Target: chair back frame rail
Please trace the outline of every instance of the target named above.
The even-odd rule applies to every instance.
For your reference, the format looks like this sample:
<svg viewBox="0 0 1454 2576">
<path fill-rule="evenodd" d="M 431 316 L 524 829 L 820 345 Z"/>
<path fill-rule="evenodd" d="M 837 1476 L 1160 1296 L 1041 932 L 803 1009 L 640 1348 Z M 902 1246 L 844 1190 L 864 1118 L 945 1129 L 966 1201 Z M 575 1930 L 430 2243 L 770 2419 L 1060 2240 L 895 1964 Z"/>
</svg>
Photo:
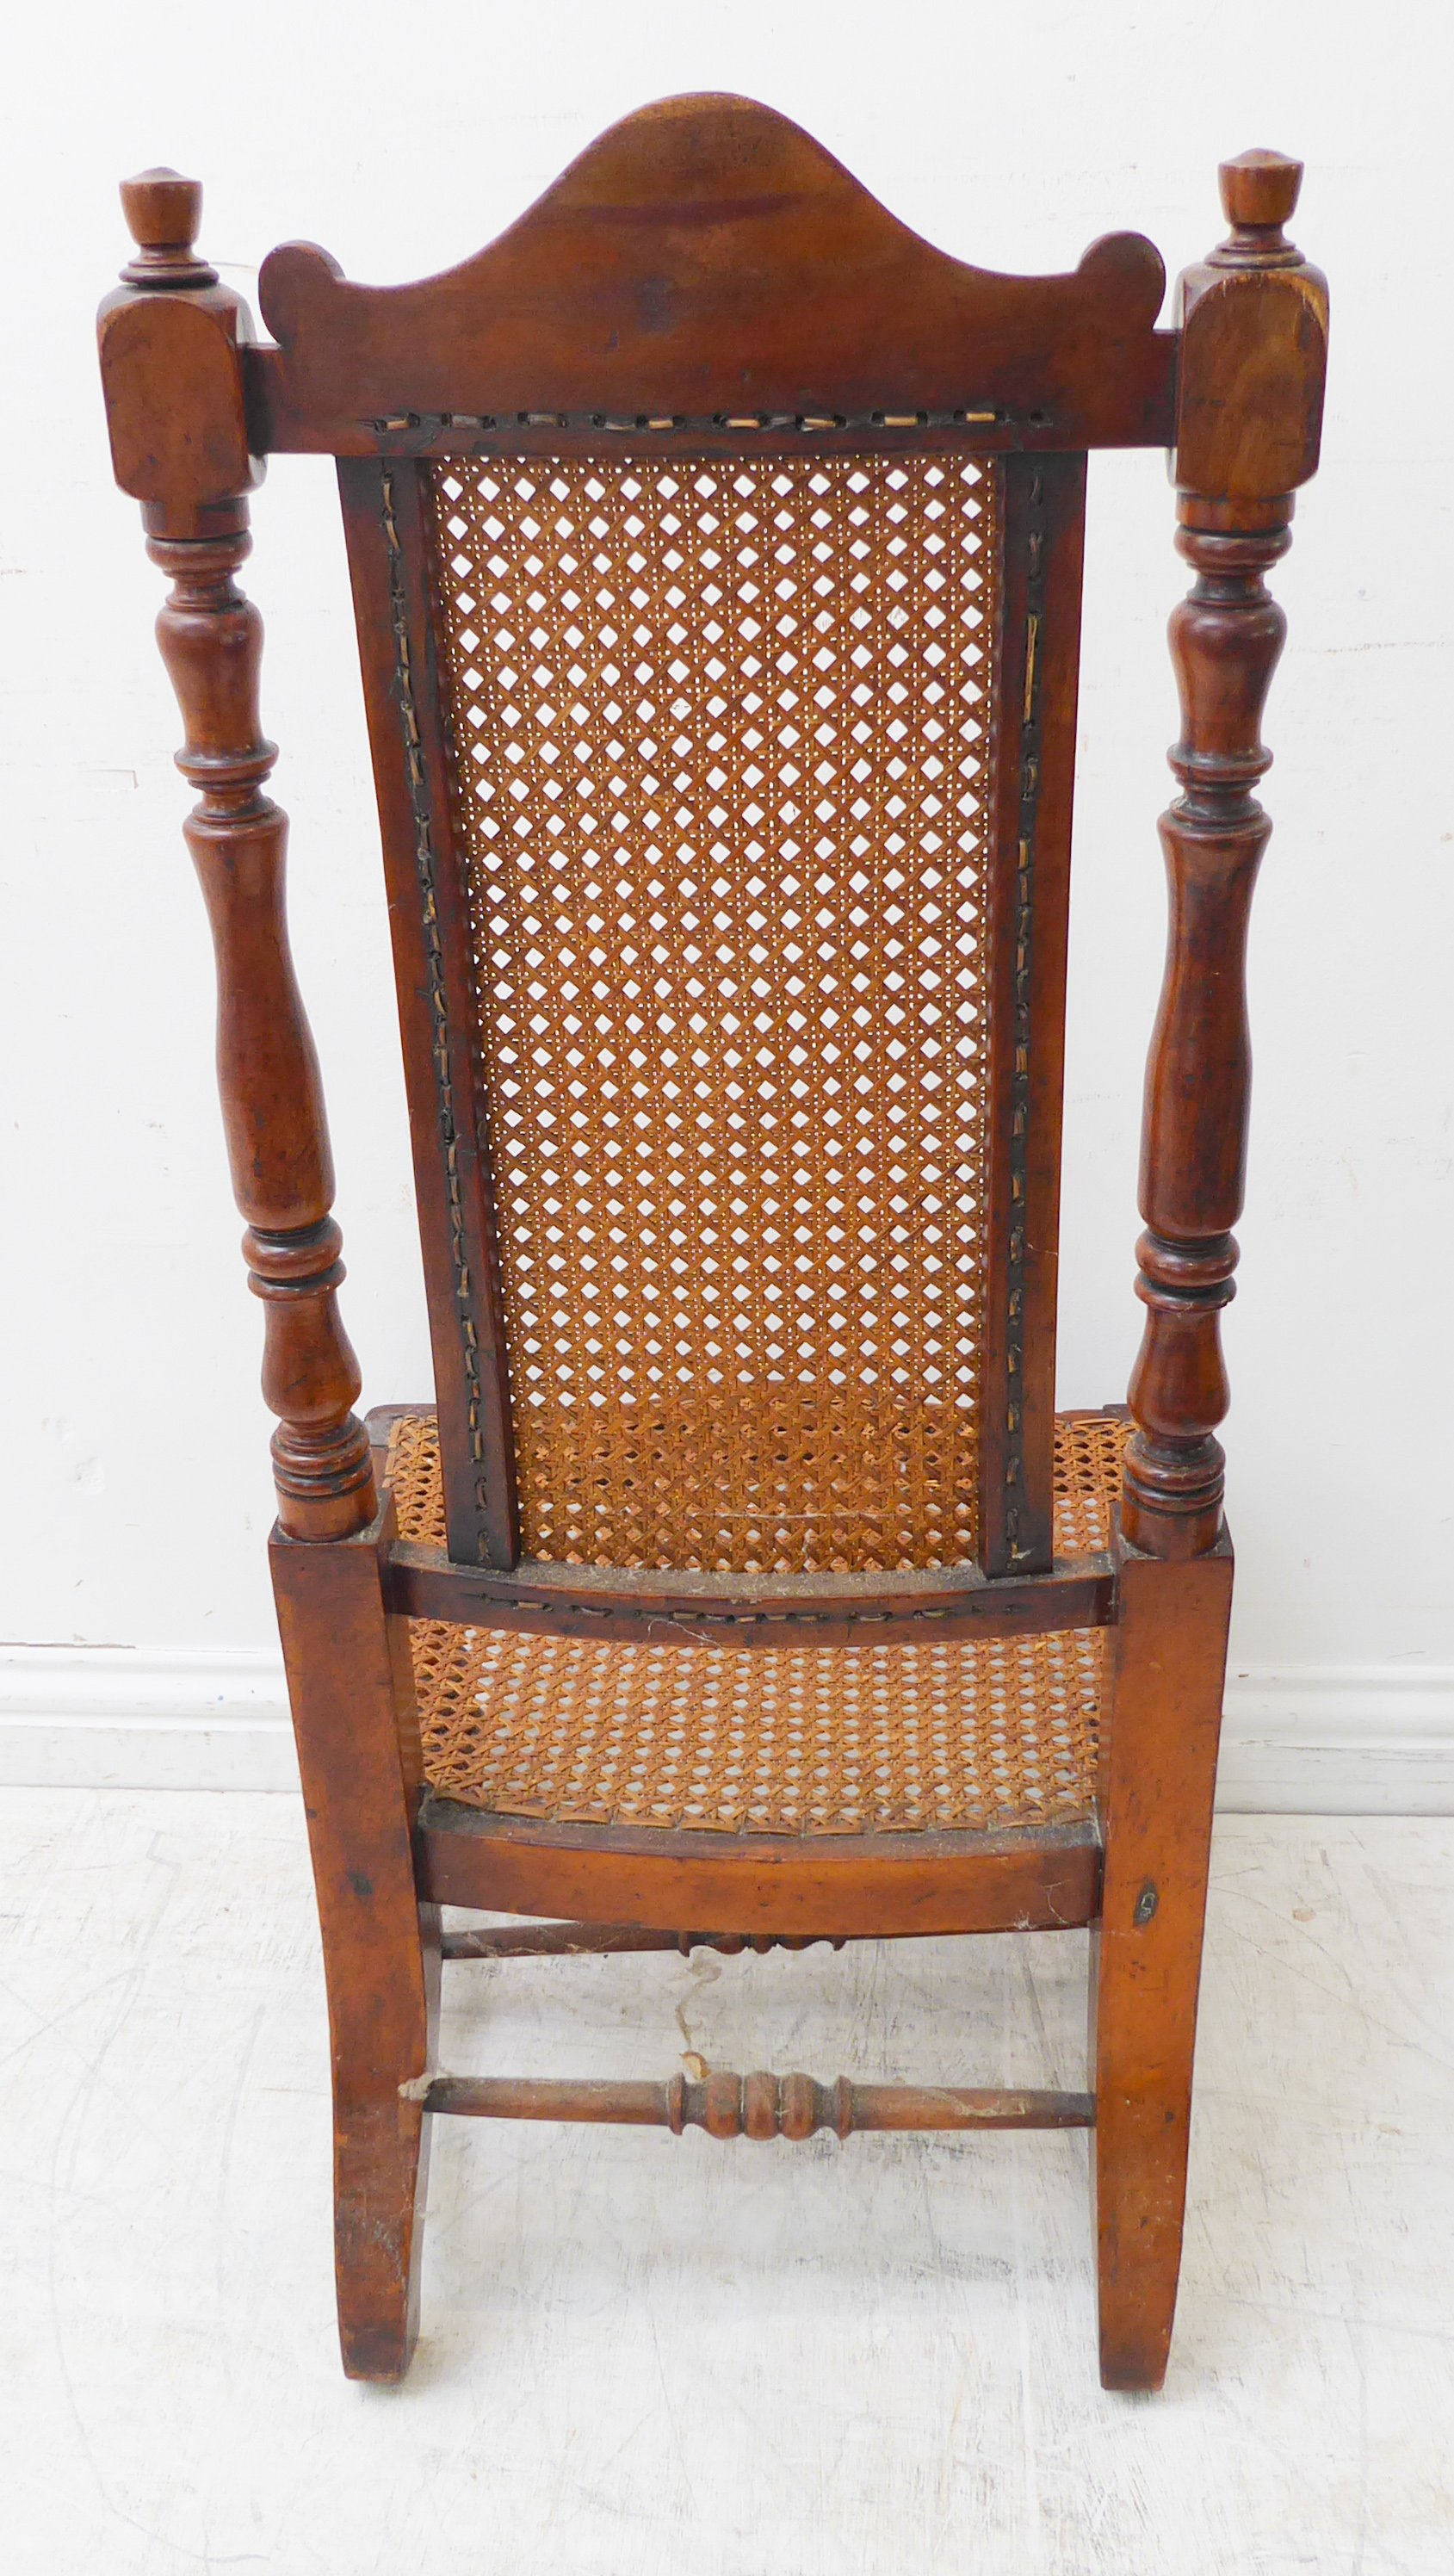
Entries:
<svg viewBox="0 0 1454 2576">
<path fill-rule="evenodd" d="M 949 258 L 910 233 L 797 127 L 746 100 L 666 100 L 613 128 L 498 241 L 448 274 L 402 288 L 359 287 L 307 244 L 274 251 L 260 277 L 268 344 L 196 248 L 201 189 L 163 170 L 122 187 L 136 248 L 98 323 L 114 470 L 172 587 L 157 632 L 186 726 L 179 764 L 199 799 L 185 826 L 217 949 L 219 1085 L 251 1287 L 262 1301 L 279 1520 L 270 1547 L 318 1890 L 333 2042 L 337 2280 L 345 2368 L 357 2378 L 399 2378 L 413 2349 L 430 2116 L 620 2119 L 759 2138 L 899 2127 L 1086 2126 L 1091 2144 L 1104 2384 L 1156 2388 L 1166 2370 L 1180 2259 L 1196 2006 L 1232 1565 L 1217 1428 L 1229 1403 L 1217 1319 L 1233 1288 L 1250 1085 L 1243 959 L 1252 888 L 1270 825 L 1253 792 L 1267 761 L 1259 726 L 1284 627 L 1264 584 L 1319 455 L 1327 283 L 1285 236 L 1301 165 L 1262 151 L 1221 166 L 1229 236 L 1180 279 L 1172 329 L 1156 329 L 1165 273 L 1149 242 L 1116 234 L 1059 278 L 997 277 Z M 994 799 L 985 834 L 988 1070 L 976 1561 L 890 1574 L 668 1572 L 523 1559 L 499 1238 L 424 526 L 425 479 L 443 460 L 808 458 L 976 457 L 997 478 Z M 420 1618 L 628 1643 L 839 1646 L 916 1632 L 964 1639 L 1104 1628 L 1109 1668 L 1093 1810 L 1008 1831 L 769 1835 L 572 1824 L 457 1805 L 427 1784 L 409 1634 Z M 1169 447 L 1182 548 L 1195 580 L 1170 629 L 1183 718 L 1162 837 L 1170 899 L 1166 968 L 1147 1072 L 1137 1254 L 1144 1319 L 1118 1521 L 1105 1555 L 1055 1560 L 1051 1520 L 1052 1395 L 1065 962 L 1086 458 L 1095 447 Z M 447 1548 L 404 1541 L 377 1464 L 388 1416 L 356 1417 L 361 1376 L 337 1310 L 343 1265 L 320 1077 L 287 943 L 284 816 L 265 790 L 276 754 L 260 731 L 258 616 L 236 584 L 264 458 L 291 451 L 337 458 L 384 846 L 439 1409 Z M 715 2072 L 658 2086 L 445 2077 L 435 2063 L 440 1961 L 1088 1924 L 1093 1932 L 1087 2091 L 993 2093 Z M 537 1930 L 441 1934 L 443 1904 L 570 1919 Z"/>
</svg>

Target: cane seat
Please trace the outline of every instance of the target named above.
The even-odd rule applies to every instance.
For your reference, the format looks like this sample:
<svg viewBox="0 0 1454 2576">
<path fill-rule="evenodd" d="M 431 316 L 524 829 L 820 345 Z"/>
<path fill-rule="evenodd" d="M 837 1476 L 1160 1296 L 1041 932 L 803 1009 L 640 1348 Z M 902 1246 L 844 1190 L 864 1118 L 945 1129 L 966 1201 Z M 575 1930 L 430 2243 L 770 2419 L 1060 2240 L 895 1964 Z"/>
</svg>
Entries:
<svg viewBox="0 0 1454 2576">
<path fill-rule="evenodd" d="M 926 1643 L 777 1647 L 638 1645 L 487 1630 L 441 1621 L 409 1622 L 426 1779 L 436 1795 L 464 1805 L 543 1821 L 777 1836 L 996 1829 L 1070 1821 L 1091 1814 L 1107 1633 L 1102 1629 Z M 1109 1414 L 1057 1419 L 1055 1509 L 1057 1555 L 1094 1556 L 1107 1551 L 1127 1422 Z M 421 1412 L 394 1421 L 385 1468 L 406 1542 L 444 1546 L 445 1521 L 436 1420 Z"/>
</svg>

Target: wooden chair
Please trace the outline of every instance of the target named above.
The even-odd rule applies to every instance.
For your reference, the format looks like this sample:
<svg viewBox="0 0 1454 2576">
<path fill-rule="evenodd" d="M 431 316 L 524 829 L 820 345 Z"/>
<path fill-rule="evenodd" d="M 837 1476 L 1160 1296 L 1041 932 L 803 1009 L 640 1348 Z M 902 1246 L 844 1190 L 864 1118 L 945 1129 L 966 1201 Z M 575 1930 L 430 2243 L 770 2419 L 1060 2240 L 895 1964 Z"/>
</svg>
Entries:
<svg viewBox="0 0 1454 2576">
<path fill-rule="evenodd" d="M 1260 712 L 1284 628 L 1262 585 L 1317 456 L 1326 284 L 1284 237 L 1300 165 L 1255 151 L 1221 169 L 1230 237 L 1182 279 L 1176 329 L 1157 331 L 1163 265 L 1140 237 L 1102 239 L 1069 276 L 977 272 L 926 246 L 793 125 L 751 102 L 711 97 L 655 105 L 608 132 L 503 238 L 458 269 L 409 288 L 355 286 L 315 247 L 276 250 L 260 277 L 267 343 L 195 250 L 200 190 L 165 170 L 122 188 L 136 250 L 99 323 L 115 470 L 173 587 L 158 626 L 200 798 L 185 828 L 217 942 L 221 1088 L 252 1289 L 263 1299 L 279 1518 L 271 1549 L 320 1903 L 334 2051 L 338 2300 L 346 2371 L 397 2379 L 412 2350 L 430 2116 L 646 2122 L 756 2140 L 858 2130 L 1086 2127 L 1092 2142 L 1104 2383 L 1152 2389 L 1164 2376 L 1178 2276 L 1199 1962 L 1232 1560 L 1222 1512 L 1220 1307 L 1232 1296 L 1248 1087 L 1243 935 L 1262 846 Z M 283 924 L 284 836 L 257 714 L 259 620 L 236 586 L 258 460 L 276 451 L 338 458 L 387 875 L 438 1402 L 356 1415 L 323 1099 Z M 467 2080 L 435 2068 L 439 1960 L 1091 1926 L 1091 2067 L 1080 2093 L 943 2090 L 723 2071 L 651 2084 Z M 1147 1315 L 1127 1413 L 1053 1416 L 1063 1005 L 1086 454 L 1096 447 L 1174 448 L 1180 545 L 1197 578 L 1170 631 L 1185 717 L 1164 841 L 1172 930 L 1146 1093 L 1139 1290 Z M 442 1905 L 561 1920 L 440 1936 Z"/>
</svg>

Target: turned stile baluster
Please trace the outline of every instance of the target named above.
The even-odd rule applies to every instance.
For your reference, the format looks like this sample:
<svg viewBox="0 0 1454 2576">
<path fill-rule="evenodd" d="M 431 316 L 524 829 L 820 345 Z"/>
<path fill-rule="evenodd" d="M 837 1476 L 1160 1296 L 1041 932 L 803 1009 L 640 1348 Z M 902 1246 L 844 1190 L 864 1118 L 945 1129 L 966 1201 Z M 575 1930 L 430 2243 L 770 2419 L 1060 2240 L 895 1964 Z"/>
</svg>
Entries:
<svg viewBox="0 0 1454 2576">
<path fill-rule="evenodd" d="M 209 911 L 218 968 L 218 1071 L 234 1191 L 249 1228 L 243 1242 L 253 1288 L 266 1305 L 264 1396 L 281 1423 L 272 1446 L 281 1528 L 298 1539 L 336 1539 L 369 1525 L 377 1509 L 367 1434 L 351 1410 L 362 1380 L 337 1310 L 342 1235 L 330 1214 L 334 1184 L 318 1065 L 289 955 L 284 906 L 286 817 L 264 791 L 276 754 L 261 732 L 258 707 L 262 622 L 234 579 L 250 547 L 246 493 L 251 477 L 236 349 L 246 310 L 193 250 L 201 189 L 161 170 L 124 185 L 123 202 L 138 248 L 100 326 L 114 425 L 143 448 L 147 381 L 190 359 L 200 401 L 192 454 L 132 456 L 125 489 L 143 485 L 149 553 L 173 582 L 156 630 L 187 735 L 177 763 L 200 799 L 183 828 Z M 178 411 L 185 387 L 167 387 Z"/>
<path fill-rule="evenodd" d="M 280 1425 L 271 1444 L 279 1515 L 271 1555 L 323 1930 L 334 2060 L 337 2250 L 344 2365 L 356 2377 L 399 2377 L 415 2334 L 424 2112 L 400 2101 L 398 2083 L 430 2058 L 438 1981 L 438 1910 L 418 1903 L 410 1835 L 421 1777 L 412 1674 L 402 1622 L 384 1604 L 381 1565 L 396 1531 L 391 1503 L 379 1509 L 367 1432 L 352 1411 L 361 1376 L 338 1313 L 342 1236 L 331 1214 L 334 1181 L 318 1067 L 289 952 L 284 903 L 286 818 L 265 791 L 276 753 L 261 733 L 258 700 L 262 622 L 234 579 L 249 549 L 247 494 L 252 482 L 242 358 L 247 311 L 194 251 L 201 189 L 170 171 L 151 171 L 121 189 L 137 252 L 99 315 L 101 361 L 117 482 L 143 504 L 149 554 L 172 579 L 157 634 L 186 728 L 178 763 L 199 799 L 183 827 L 208 909 L 217 960 L 219 1082 L 235 1197 L 247 1223 L 243 1252 L 265 1312 L 264 1395 Z"/>
<path fill-rule="evenodd" d="M 1316 469 L 1327 317 L 1326 283 L 1282 234 L 1298 195 L 1300 164 L 1260 151 L 1221 167 L 1230 238 L 1182 279 L 1176 468 L 1180 546 L 1197 579 L 1170 623 L 1183 726 L 1170 760 L 1182 790 L 1161 825 L 1169 889 L 1168 961 L 1148 1066 L 1140 1204 L 1146 1228 L 1138 1246 L 1145 1335 L 1128 1394 L 1135 1427 L 1125 1455 L 1113 1695 L 1102 1755 L 1103 1906 L 1092 1944 L 1091 2055 L 1097 2097 L 1093 2140 L 1103 2383 L 1121 2390 L 1157 2388 L 1166 2369 L 1180 2264 L 1198 1986 L 1232 1575 L 1223 1517 L 1223 1453 L 1214 1433 L 1229 1403 L 1218 1328 L 1238 1255 L 1231 1229 L 1242 1207 L 1250 1067 L 1243 970 L 1250 903 L 1270 824 L 1253 791 L 1268 763 L 1259 722 L 1285 629 L 1263 577 L 1287 548 L 1294 490 Z"/>
<path fill-rule="evenodd" d="M 1327 297 L 1324 281 L 1282 233 L 1297 198 L 1302 166 L 1271 153 L 1248 153 L 1220 170 L 1230 238 L 1181 280 L 1182 339 L 1177 456 L 1179 547 L 1198 577 L 1169 626 L 1182 710 L 1182 733 L 1169 758 L 1182 791 L 1160 824 L 1169 885 L 1168 965 L 1148 1064 L 1140 1189 L 1139 1294 L 1148 1312 L 1128 1400 L 1137 1427 L 1126 1452 L 1122 1530 L 1129 1544 L 1154 1557 L 1192 1559 L 1215 1547 L 1221 1526 L 1225 1459 L 1215 1434 L 1229 1403 L 1220 1342 L 1219 1311 L 1233 1296 L 1237 1248 L 1231 1229 L 1242 1209 L 1250 1080 L 1244 965 L 1250 898 L 1272 823 L 1252 791 L 1271 761 L 1259 738 L 1262 709 L 1286 631 L 1282 609 L 1267 594 L 1263 577 L 1289 546 L 1294 488 L 1316 468 Z"/>
<path fill-rule="evenodd" d="M 330 1212 L 334 1183 L 319 1073 L 288 947 L 283 904 L 287 817 L 264 791 L 276 753 L 261 737 L 257 706 L 262 621 L 233 581 L 251 542 L 243 530 L 202 540 L 150 536 L 147 549 L 174 583 L 156 624 L 159 642 L 188 732 L 177 763 L 200 798 L 183 828 L 206 901 L 218 962 L 218 1066 L 235 1196 L 249 1226 L 243 1242 L 251 1287 L 266 1307 L 263 1396 L 280 1423 L 271 1443 L 280 1526 L 295 1539 L 333 1539 L 367 1526 L 377 1508 L 367 1432 L 351 1410 L 362 1380 L 337 1307 L 343 1237 Z"/>
</svg>

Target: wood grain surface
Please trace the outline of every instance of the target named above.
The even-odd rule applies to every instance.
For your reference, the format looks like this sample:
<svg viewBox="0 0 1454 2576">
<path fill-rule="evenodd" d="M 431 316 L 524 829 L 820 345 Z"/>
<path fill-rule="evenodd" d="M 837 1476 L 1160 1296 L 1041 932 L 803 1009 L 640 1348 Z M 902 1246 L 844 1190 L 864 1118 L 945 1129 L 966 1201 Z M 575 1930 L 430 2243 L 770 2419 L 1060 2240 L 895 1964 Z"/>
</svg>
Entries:
<svg viewBox="0 0 1454 2576">
<path fill-rule="evenodd" d="M 117 481 L 142 503 L 150 550 L 174 582 L 158 633 L 187 727 L 181 765 L 200 796 L 186 827 L 218 950 L 220 1092 L 253 1284 L 269 1311 L 264 1390 L 278 1418 L 273 1566 L 315 1864 L 333 2033 L 338 2317 L 351 2376 L 401 2378 L 416 2332 L 422 2200 L 442 1903 L 778 1938 L 1097 1925 L 1091 1996 L 1102 2379 L 1115 2390 L 1156 2388 L 1166 2368 L 1180 2259 L 1201 1936 L 1232 1565 L 1222 1517 L 1220 1308 L 1231 1293 L 1249 1104 L 1243 961 L 1251 887 L 1270 825 L 1251 792 L 1267 762 L 1258 727 L 1283 628 L 1261 578 L 1285 548 L 1294 492 L 1318 461 L 1327 287 L 1286 236 L 1302 165 L 1260 150 L 1221 167 L 1228 237 L 1180 281 L 1177 335 L 1157 334 L 1161 260 L 1132 234 L 1095 244 L 1072 276 L 1015 280 L 964 267 L 910 234 L 798 128 L 748 100 L 668 100 L 613 127 L 496 243 L 444 276 L 392 290 L 351 285 L 310 245 L 275 251 L 260 278 L 270 351 L 196 249 L 200 189 L 162 170 L 122 190 L 136 251 L 99 315 L 102 370 Z M 1072 1624 L 1114 1626 L 1097 1813 L 1054 1830 L 783 1839 L 534 1827 L 426 1797 L 404 1614 L 444 1606 L 582 1632 L 760 1619 L 777 1603 L 754 1579 L 733 1598 L 570 1572 L 566 1594 L 520 1577 L 512 1431 L 464 858 L 451 813 L 418 457 L 573 441 L 605 453 L 621 435 L 664 454 L 771 440 L 1008 450 L 991 727 L 1000 760 L 987 907 L 991 970 L 981 1047 L 990 1107 L 981 1509 L 975 1580 L 902 1599 L 891 1548 L 870 1602 L 838 1576 L 783 1606 L 813 1643 L 867 1618 L 1035 1625 L 1059 1599 Z M 399 1557 L 391 1496 L 377 1513 L 371 1435 L 351 1412 L 360 1377 L 336 1309 L 342 1269 L 320 1079 L 286 944 L 282 814 L 263 791 L 275 755 L 258 722 L 259 620 L 238 589 L 255 452 L 316 447 L 339 456 L 387 866 L 441 1408 L 450 1555 Z M 1146 1311 L 1119 1528 L 1106 1558 L 1053 1569 L 1050 1500 L 1062 1028 L 1085 450 L 1174 441 L 1181 545 L 1198 578 L 1171 628 L 1184 720 L 1172 761 L 1182 791 L 1162 825 L 1171 899 L 1166 975 L 1146 1080 L 1139 1288 Z M 640 2087 L 589 2096 L 726 2136 L 891 2124 L 904 2096 L 692 2071 L 643 2111 Z M 502 2077 L 457 2107 L 527 2112 L 538 2079 Z M 989 2118 L 984 2090 L 939 2090 L 940 2118 Z M 887 971 L 872 1006 L 893 1018 Z"/>
</svg>

